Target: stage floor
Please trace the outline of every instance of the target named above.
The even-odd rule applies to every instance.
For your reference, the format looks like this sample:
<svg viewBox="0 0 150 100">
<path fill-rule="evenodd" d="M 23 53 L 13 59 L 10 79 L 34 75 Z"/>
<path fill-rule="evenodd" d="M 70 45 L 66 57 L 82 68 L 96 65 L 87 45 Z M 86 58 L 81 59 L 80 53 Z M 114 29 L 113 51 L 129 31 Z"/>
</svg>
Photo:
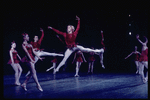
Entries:
<svg viewBox="0 0 150 100">
<path fill-rule="evenodd" d="M 42 88 L 43 88 L 43 92 L 40 92 L 36 87 L 36 85 L 32 77 L 27 84 L 27 87 L 28 91 L 24 91 L 24 89 L 20 86 L 15 86 L 14 83 L 14 75 L 4 75 L 3 78 L 3 97 L 6 98 L 56 98 L 60 99 L 67 98 L 80 99 L 84 98 L 88 99 L 92 98 L 96 99 L 107 98 L 107 99 L 111 98 L 113 99 L 126 98 L 133 99 L 131 98 L 138 99 L 147 99 L 148 97 L 148 83 L 144 84 L 141 79 L 140 75 L 132 74 L 127 74 L 119 73 L 121 74 L 109 73 L 99 73 L 87 75 L 87 73 L 79 73 L 80 77 L 74 77 L 74 73 L 65 72 L 59 73 L 59 72 L 55 75 L 54 76 L 51 72 L 43 73 L 38 73 L 37 71 L 37 75 Z M 25 74 L 22 74 L 20 80 L 22 84 L 26 78 L 25 79 Z"/>
</svg>

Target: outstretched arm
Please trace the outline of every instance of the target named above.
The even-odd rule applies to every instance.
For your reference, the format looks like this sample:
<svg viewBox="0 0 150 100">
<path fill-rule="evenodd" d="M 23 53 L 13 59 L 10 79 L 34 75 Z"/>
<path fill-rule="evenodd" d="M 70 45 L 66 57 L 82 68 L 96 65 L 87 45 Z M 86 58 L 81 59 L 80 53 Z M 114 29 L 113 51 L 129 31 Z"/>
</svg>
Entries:
<svg viewBox="0 0 150 100">
<path fill-rule="evenodd" d="M 63 35 L 65 38 L 66 34 L 65 32 L 62 32 L 50 26 L 48 26 L 48 29 L 52 29 L 54 31 L 58 34 Z"/>
<path fill-rule="evenodd" d="M 132 55 L 133 53 L 133 52 L 129 54 L 125 59 L 126 59 Z"/>
<path fill-rule="evenodd" d="M 19 54 L 17 54 L 18 57 L 21 61 L 21 56 L 20 58 Z"/>
</svg>

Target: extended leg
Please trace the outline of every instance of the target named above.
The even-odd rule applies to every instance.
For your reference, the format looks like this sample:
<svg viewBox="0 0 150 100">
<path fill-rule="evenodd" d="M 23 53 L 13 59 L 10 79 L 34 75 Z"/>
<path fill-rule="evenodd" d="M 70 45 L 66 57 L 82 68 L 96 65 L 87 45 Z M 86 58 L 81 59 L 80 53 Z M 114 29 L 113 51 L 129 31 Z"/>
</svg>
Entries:
<svg viewBox="0 0 150 100">
<path fill-rule="evenodd" d="M 18 82 L 19 77 L 19 73 L 18 70 L 19 72 L 17 65 L 18 64 L 11 64 L 11 65 L 15 72 L 15 83 L 16 85 L 20 85 Z"/>
<path fill-rule="evenodd" d="M 135 61 L 135 64 L 137 69 L 136 74 L 138 74 L 139 70 L 139 62 L 137 61 Z"/>
<path fill-rule="evenodd" d="M 66 61 L 69 57 L 74 51 L 69 49 L 66 50 L 66 51 L 63 59 L 58 66 L 54 72 L 54 74 L 58 71 L 60 70 L 58 69 L 64 65 Z"/>
<path fill-rule="evenodd" d="M 139 74 L 141 75 L 143 82 L 145 81 L 144 72 L 144 64 L 140 62 L 139 65 Z"/>
</svg>

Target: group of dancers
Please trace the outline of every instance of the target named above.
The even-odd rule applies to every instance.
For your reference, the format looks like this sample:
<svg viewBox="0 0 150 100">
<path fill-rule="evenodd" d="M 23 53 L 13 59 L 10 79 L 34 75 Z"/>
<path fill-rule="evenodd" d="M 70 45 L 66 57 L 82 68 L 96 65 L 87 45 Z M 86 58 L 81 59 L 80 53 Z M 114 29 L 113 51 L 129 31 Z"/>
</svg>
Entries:
<svg viewBox="0 0 150 100">
<path fill-rule="evenodd" d="M 142 44 L 142 48 L 141 53 L 138 51 L 137 50 L 137 46 L 135 46 L 135 50 L 132 52 L 126 57 L 124 58 L 126 59 L 132 55 L 134 54 L 135 56 L 135 61 L 134 59 L 136 67 L 137 71 L 136 69 L 136 74 L 140 74 L 144 83 L 146 83 L 148 80 L 148 71 L 146 71 L 146 77 L 144 74 L 144 66 L 147 70 L 148 68 L 148 47 L 147 46 L 148 40 L 144 35 L 145 41 L 146 42 L 142 42 L 139 38 L 139 35 L 136 35 L 137 40 Z"/>
<path fill-rule="evenodd" d="M 15 49 L 16 48 L 16 44 L 15 41 L 11 42 L 10 57 L 8 64 L 12 64 L 11 65 L 15 71 L 15 85 L 21 85 L 26 92 L 27 90 L 26 85 L 30 78 L 33 77 L 34 80 L 37 85 L 37 89 L 41 90 L 39 91 L 44 91 L 38 81 L 37 74 L 36 76 L 35 64 L 40 58 L 41 62 L 43 58 L 40 57 L 43 56 L 53 56 L 54 58 L 54 60 L 52 60 L 53 64 L 53 66 L 45 71 L 48 71 L 53 68 L 54 68 L 54 70 L 53 74 L 56 74 L 59 70 L 65 63 L 69 57 L 73 52 L 77 52 L 75 54 L 74 60 L 76 57 L 76 72 L 75 76 L 79 76 L 78 74 L 80 66 L 83 61 L 81 57 L 83 56 L 83 53 L 81 52 L 90 53 L 91 55 L 89 66 L 89 68 L 88 72 L 90 72 L 90 68 L 92 73 L 93 71 L 93 65 L 95 60 L 93 56 L 95 54 L 99 55 L 100 59 L 100 63 L 101 63 L 103 68 L 105 68 L 103 62 L 103 55 L 105 48 L 105 46 L 103 42 L 104 41 L 103 32 L 102 30 L 101 32 L 102 36 L 102 40 L 101 43 L 103 47 L 100 49 L 86 48 L 82 46 L 75 43 L 76 38 L 79 30 L 80 28 L 80 19 L 77 15 L 75 19 L 79 21 L 78 22 L 76 30 L 74 29 L 76 28 L 72 25 L 68 25 L 67 28 L 67 34 L 66 32 L 62 32 L 50 26 L 48 26 L 48 29 L 52 29 L 54 31 L 58 34 L 62 35 L 64 37 L 66 45 L 67 45 L 67 49 L 64 54 L 52 53 L 46 52 L 42 50 L 44 49 L 40 49 L 41 41 L 42 41 L 44 36 L 44 32 L 42 28 L 40 28 L 40 30 L 42 33 L 42 35 L 40 39 L 38 39 L 38 36 L 34 36 L 34 42 L 28 43 L 29 39 L 29 35 L 27 33 L 23 33 L 23 38 L 24 40 L 22 44 L 22 47 L 25 52 L 26 55 L 21 59 L 21 57 L 20 57 Z M 26 78 L 22 85 L 20 84 L 19 79 L 21 75 L 22 71 L 22 69 L 19 63 L 20 61 L 24 63 L 29 67 L 30 71 L 27 73 Z M 62 60 L 56 68 L 56 64 L 57 60 L 56 56 L 63 56 L 63 58 Z M 84 61 L 86 61 L 84 57 Z"/>
</svg>

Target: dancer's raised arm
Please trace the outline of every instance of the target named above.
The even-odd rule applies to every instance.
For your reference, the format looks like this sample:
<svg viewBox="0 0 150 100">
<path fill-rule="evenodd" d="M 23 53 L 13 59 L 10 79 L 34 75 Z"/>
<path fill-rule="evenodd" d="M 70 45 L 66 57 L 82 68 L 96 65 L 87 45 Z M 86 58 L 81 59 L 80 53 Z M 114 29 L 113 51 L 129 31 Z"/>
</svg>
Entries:
<svg viewBox="0 0 150 100">
<path fill-rule="evenodd" d="M 84 54 L 83 56 L 83 53 L 80 53 L 82 54 L 82 58 L 84 59 L 84 62 L 88 62 L 85 60 Z"/>
<path fill-rule="evenodd" d="M 76 21 L 77 19 L 78 21 L 77 27 L 74 33 L 77 34 L 78 34 L 78 32 L 80 28 L 80 19 L 77 15 L 76 17 Z"/>
<path fill-rule="evenodd" d="M 40 45 L 42 40 L 43 40 L 44 36 L 44 32 L 42 28 L 40 28 L 40 30 L 42 33 L 42 34 L 38 42 L 39 42 Z"/>
<path fill-rule="evenodd" d="M 139 39 L 139 35 L 136 35 L 137 40 L 143 45 L 144 43 Z"/>
</svg>

